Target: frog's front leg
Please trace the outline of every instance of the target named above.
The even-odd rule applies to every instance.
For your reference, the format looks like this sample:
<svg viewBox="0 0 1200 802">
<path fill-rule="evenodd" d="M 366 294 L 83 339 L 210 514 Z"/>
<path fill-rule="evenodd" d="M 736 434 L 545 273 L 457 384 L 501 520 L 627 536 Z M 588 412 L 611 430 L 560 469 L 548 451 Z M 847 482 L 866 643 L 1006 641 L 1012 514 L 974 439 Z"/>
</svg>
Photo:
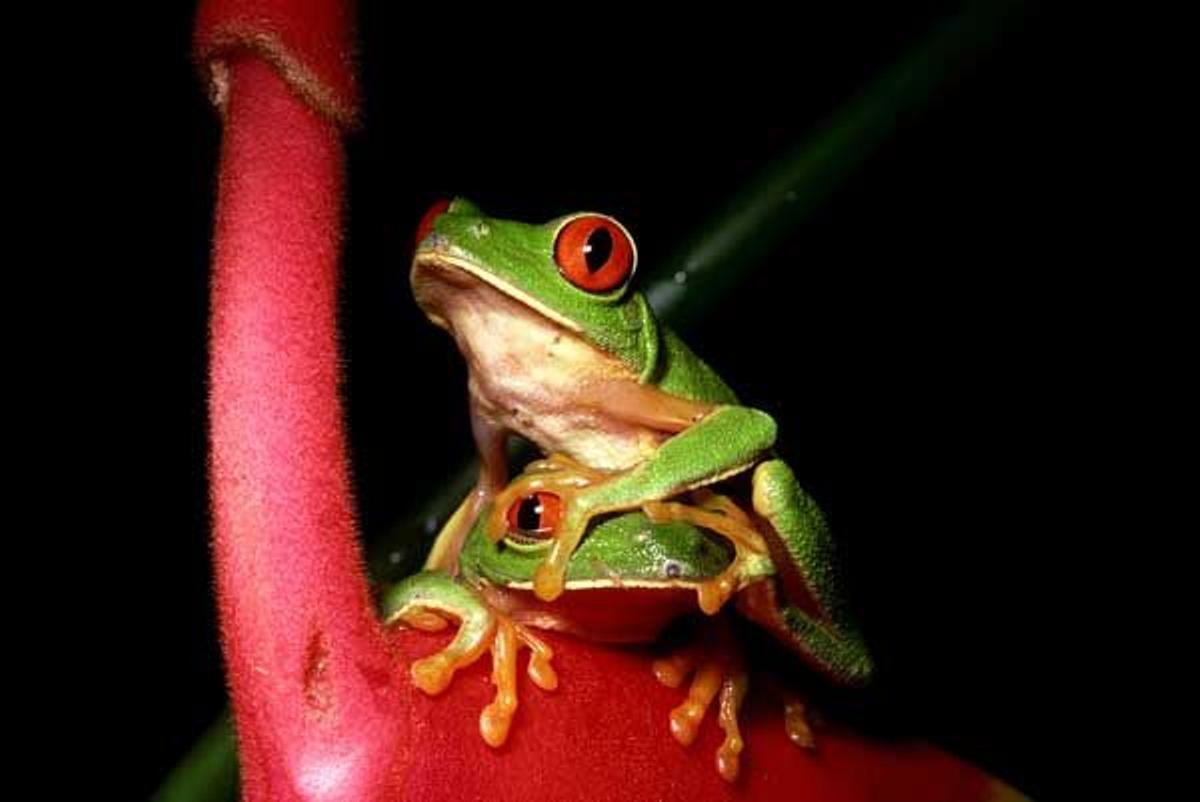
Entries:
<svg viewBox="0 0 1200 802">
<path fill-rule="evenodd" d="M 654 662 L 652 669 L 656 678 L 667 687 L 680 688 L 690 675 L 691 682 L 685 699 L 670 712 L 670 730 L 678 742 L 687 747 L 695 740 L 713 702 L 717 701 L 717 722 L 724 732 L 724 738 L 716 754 L 716 765 L 721 776 L 732 783 L 738 776 L 744 744 L 739 725 L 739 715 L 750 684 L 741 645 L 732 630 L 727 615 L 703 621 L 704 632 L 692 643 Z M 790 742 L 806 750 L 815 748 L 812 716 L 795 692 L 784 692 L 784 728 Z"/>
<path fill-rule="evenodd" d="M 756 582 L 737 595 L 738 610 L 773 633 L 783 643 L 840 684 L 849 685 L 866 684 L 874 668 L 865 644 L 850 618 L 837 578 L 833 541 L 817 502 L 799 485 L 789 467 L 782 460 L 769 460 L 757 466 L 752 478 L 752 505 L 766 525 L 761 528 L 777 572 L 777 582 Z"/>
<path fill-rule="evenodd" d="M 747 469 L 775 442 L 776 425 L 769 416 L 757 410 L 734 405 L 716 408 L 700 420 L 667 440 L 642 462 L 627 471 L 606 475 L 574 475 L 575 485 L 560 481 L 551 489 L 562 497 L 562 514 L 554 533 L 550 553 L 534 575 L 534 590 L 539 598 L 550 602 L 562 593 L 567 562 L 579 543 L 591 518 L 599 514 L 631 509 L 718 481 Z M 525 493 L 536 481 L 557 481 L 533 474 L 519 479 L 508 488 L 514 493 Z M 506 521 L 495 513 L 488 526 L 488 535 L 495 540 L 504 535 Z"/>
<path fill-rule="evenodd" d="M 718 699 L 718 723 L 726 734 L 716 756 L 716 765 L 719 773 L 727 782 L 736 780 L 740 767 L 740 757 L 744 744 L 739 725 L 739 714 L 749 686 L 748 674 L 740 650 L 725 620 L 721 618 L 714 621 L 715 630 L 705 639 L 654 662 L 652 669 L 657 679 L 668 687 L 679 688 L 690 675 L 692 679 L 686 698 L 670 712 L 670 731 L 678 742 L 689 747 L 696 738 L 713 699 Z"/>
<path fill-rule="evenodd" d="M 706 487 L 691 492 L 692 504 L 675 501 L 649 502 L 643 505 L 643 511 L 651 522 L 682 521 L 724 536 L 734 548 L 734 557 L 722 572 L 709 580 L 697 583 L 698 605 L 706 615 L 714 615 L 721 610 L 732 595 L 747 585 L 775 572 L 768 555 L 768 547 L 753 520 L 730 498 L 714 493 Z"/>
<path fill-rule="evenodd" d="M 493 609 L 470 589 L 442 571 L 425 571 L 406 579 L 387 592 L 383 599 L 382 612 L 386 624 L 401 623 L 432 632 L 444 628 L 448 619 L 458 620 L 459 628 L 454 638 L 442 651 L 413 662 L 409 670 L 414 684 L 428 695 L 437 695 L 448 687 L 456 671 L 475 662 L 490 648 L 493 657 L 492 680 L 497 689 L 495 699 L 480 714 L 480 733 L 489 746 L 500 747 L 506 740 L 517 703 L 516 662 L 521 644 L 530 649 L 528 676 L 545 691 L 557 688 L 557 678 L 551 664 L 553 653 L 547 645 L 525 628 Z"/>
</svg>

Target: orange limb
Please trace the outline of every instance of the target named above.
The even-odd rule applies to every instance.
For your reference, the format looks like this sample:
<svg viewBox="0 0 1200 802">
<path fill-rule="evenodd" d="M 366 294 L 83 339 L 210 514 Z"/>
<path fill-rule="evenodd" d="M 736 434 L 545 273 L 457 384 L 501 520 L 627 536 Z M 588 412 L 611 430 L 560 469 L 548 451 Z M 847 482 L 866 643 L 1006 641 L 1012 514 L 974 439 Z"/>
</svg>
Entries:
<svg viewBox="0 0 1200 802">
<path fill-rule="evenodd" d="M 697 585 L 698 605 L 708 615 L 715 615 L 741 587 L 740 582 L 746 576 L 745 563 L 752 558 L 767 554 L 767 544 L 744 511 L 729 498 L 706 490 L 694 492 L 695 505 L 678 502 L 649 502 L 643 505 L 643 511 L 653 523 L 681 521 L 716 532 L 730 540 L 735 550 L 735 557 L 728 567 L 718 576 Z"/>
<path fill-rule="evenodd" d="M 528 466 L 523 474 L 496 495 L 485 532 L 494 543 L 504 536 L 508 529 L 507 512 L 512 505 L 529 494 L 540 491 L 552 493 L 559 497 L 563 509 L 569 509 L 576 505 L 575 499 L 581 490 L 605 479 L 610 475 L 586 466 L 563 454 L 553 454 Z M 556 538 L 546 559 L 537 569 L 534 576 L 534 592 L 542 600 L 552 600 L 562 593 L 566 565 L 584 533 L 588 519 L 583 518 L 556 532 Z"/>
<path fill-rule="evenodd" d="M 718 638 L 715 646 L 689 646 L 653 663 L 654 674 L 661 683 L 673 688 L 680 687 L 689 674 L 692 679 L 686 698 L 670 712 L 670 728 L 673 736 L 684 746 L 693 744 L 713 699 L 719 698 L 717 720 L 726 735 L 716 754 L 716 766 L 719 774 L 728 782 L 735 782 L 740 770 L 740 755 L 744 747 L 738 723 L 738 715 L 748 689 L 748 674 L 736 644 L 727 635 Z"/>
<path fill-rule="evenodd" d="M 495 495 L 485 531 L 491 541 L 499 541 L 508 531 L 507 512 L 513 503 L 534 492 L 541 491 L 554 493 L 560 497 L 564 508 L 571 504 L 578 491 L 603 479 L 607 474 L 580 464 L 564 454 L 555 454 L 529 464 L 523 473 Z"/>
<path fill-rule="evenodd" d="M 496 635 L 492 645 L 493 666 L 492 680 L 496 688 L 496 695 L 492 703 L 485 708 L 480 717 L 480 731 L 483 738 L 490 746 L 498 748 L 506 742 L 518 701 L 517 696 L 516 671 L 517 654 L 522 644 L 531 650 L 527 674 L 534 683 L 544 690 L 551 691 L 557 689 L 557 677 L 551 665 L 553 652 L 545 643 L 523 627 L 502 616 L 498 620 Z"/>
<path fill-rule="evenodd" d="M 718 721 L 725 733 L 725 738 L 717 753 L 717 770 L 726 781 L 733 782 L 737 778 L 740 767 L 740 754 L 744 746 L 738 723 L 738 715 L 748 689 L 748 675 L 744 670 L 740 670 L 725 677 L 722 683 L 718 716 Z"/>
</svg>

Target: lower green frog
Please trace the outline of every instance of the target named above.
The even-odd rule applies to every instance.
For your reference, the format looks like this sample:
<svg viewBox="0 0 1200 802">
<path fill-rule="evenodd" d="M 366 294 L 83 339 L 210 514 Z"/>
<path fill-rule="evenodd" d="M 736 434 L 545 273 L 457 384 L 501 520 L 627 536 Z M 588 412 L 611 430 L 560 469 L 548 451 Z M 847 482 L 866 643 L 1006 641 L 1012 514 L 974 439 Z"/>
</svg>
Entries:
<svg viewBox="0 0 1200 802">
<path fill-rule="evenodd" d="M 381 597 L 384 621 L 435 631 L 457 621 L 458 632 L 445 649 L 411 664 L 411 680 L 424 692 L 437 695 L 449 685 L 456 671 L 491 651 L 496 698 L 482 712 L 479 728 L 485 741 L 496 748 L 506 741 L 517 704 L 517 655 L 522 646 L 529 650 L 528 676 L 545 691 L 557 688 L 551 649 L 532 630 L 549 629 L 604 643 L 653 642 L 670 623 L 698 608 L 713 616 L 732 598 L 740 613 L 762 626 L 818 670 L 840 684 L 864 683 L 872 668 L 855 630 L 828 625 L 781 593 L 784 576 L 746 506 L 710 488 L 697 489 L 672 500 L 646 504 L 639 510 L 595 518 L 565 567 L 563 592 L 550 602 L 535 593 L 535 575 L 551 547 L 562 512 L 562 499 L 538 480 L 571 471 L 581 487 L 605 479 L 602 473 L 557 456 L 533 462 L 510 487 L 523 489 L 519 497 L 500 491 L 496 508 L 488 504 L 462 543 L 455 577 L 445 570 L 427 570 L 398 583 Z M 736 718 L 748 685 L 739 650 L 728 637 L 717 637 L 656 662 L 652 668 L 661 682 L 676 688 L 691 676 L 687 698 L 670 714 L 670 731 L 684 745 L 692 743 L 713 700 L 718 698 L 718 721 L 726 734 L 715 761 L 722 777 L 735 780 L 743 744 Z M 819 511 L 788 474 L 771 479 L 788 497 L 774 502 L 809 515 L 808 525 L 823 526 Z M 789 736 L 799 745 L 812 745 L 812 736 L 801 704 L 792 701 L 784 710 Z M 490 537 L 488 521 L 497 517 L 505 522 L 506 532 L 497 542 Z"/>
</svg>

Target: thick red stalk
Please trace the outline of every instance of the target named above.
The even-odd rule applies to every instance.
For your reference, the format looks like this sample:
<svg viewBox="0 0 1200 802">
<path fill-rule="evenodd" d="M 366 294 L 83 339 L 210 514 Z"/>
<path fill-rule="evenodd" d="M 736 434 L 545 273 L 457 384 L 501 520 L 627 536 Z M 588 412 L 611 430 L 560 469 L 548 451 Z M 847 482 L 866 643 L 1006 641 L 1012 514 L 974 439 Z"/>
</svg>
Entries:
<svg viewBox="0 0 1200 802">
<path fill-rule="evenodd" d="M 330 799 L 365 800 L 381 798 L 399 752 L 399 722 L 387 650 L 368 595 L 352 509 L 337 366 L 336 301 L 343 158 L 337 129 L 299 100 L 271 67 L 251 55 L 229 63 L 215 239 L 211 350 L 211 469 L 220 618 L 248 800 Z"/>
</svg>

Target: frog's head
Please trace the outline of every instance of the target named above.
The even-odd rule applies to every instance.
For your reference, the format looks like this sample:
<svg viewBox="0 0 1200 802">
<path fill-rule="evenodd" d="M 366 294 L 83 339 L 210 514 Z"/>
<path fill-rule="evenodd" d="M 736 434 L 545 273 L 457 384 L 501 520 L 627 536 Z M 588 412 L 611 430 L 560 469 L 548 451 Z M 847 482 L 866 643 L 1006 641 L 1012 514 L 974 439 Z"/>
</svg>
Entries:
<svg viewBox="0 0 1200 802">
<path fill-rule="evenodd" d="M 610 216 L 593 213 L 574 213 L 537 225 L 487 217 L 470 201 L 459 198 L 437 203 L 426 213 L 419 227 L 411 277 L 416 300 L 432 321 L 460 337 L 472 336 L 458 320 L 478 317 L 503 307 L 507 312 L 516 309 L 573 333 L 634 368 L 642 368 L 648 327 L 653 324 L 644 300 L 629 287 L 637 262 L 636 246 L 627 229 Z M 500 334 L 492 328 L 489 336 Z"/>
<path fill-rule="evenodd" d="M 682 521 L 652 522 L 642 511 L 635 511 L 599 518 L 570 559 L 564 580 L 567 592 L 608 588 L 660 590 L 690 589 L 719 575 L 732 561 L 733 550 L 724 538 Z M 509 526 L 503 538 L 494 543 L 484 534 L 488 515 L 484 512 L 468 537 L 460 558 L 464 571 L 482 576 L 497 585 L 512 589 L 532 590 L 532 578 L 550 549 L 555 517 L 560 516 L 560 503 L 553 493 L 535 492 L 513 502 L 506 514 Z"/>
</svg>

